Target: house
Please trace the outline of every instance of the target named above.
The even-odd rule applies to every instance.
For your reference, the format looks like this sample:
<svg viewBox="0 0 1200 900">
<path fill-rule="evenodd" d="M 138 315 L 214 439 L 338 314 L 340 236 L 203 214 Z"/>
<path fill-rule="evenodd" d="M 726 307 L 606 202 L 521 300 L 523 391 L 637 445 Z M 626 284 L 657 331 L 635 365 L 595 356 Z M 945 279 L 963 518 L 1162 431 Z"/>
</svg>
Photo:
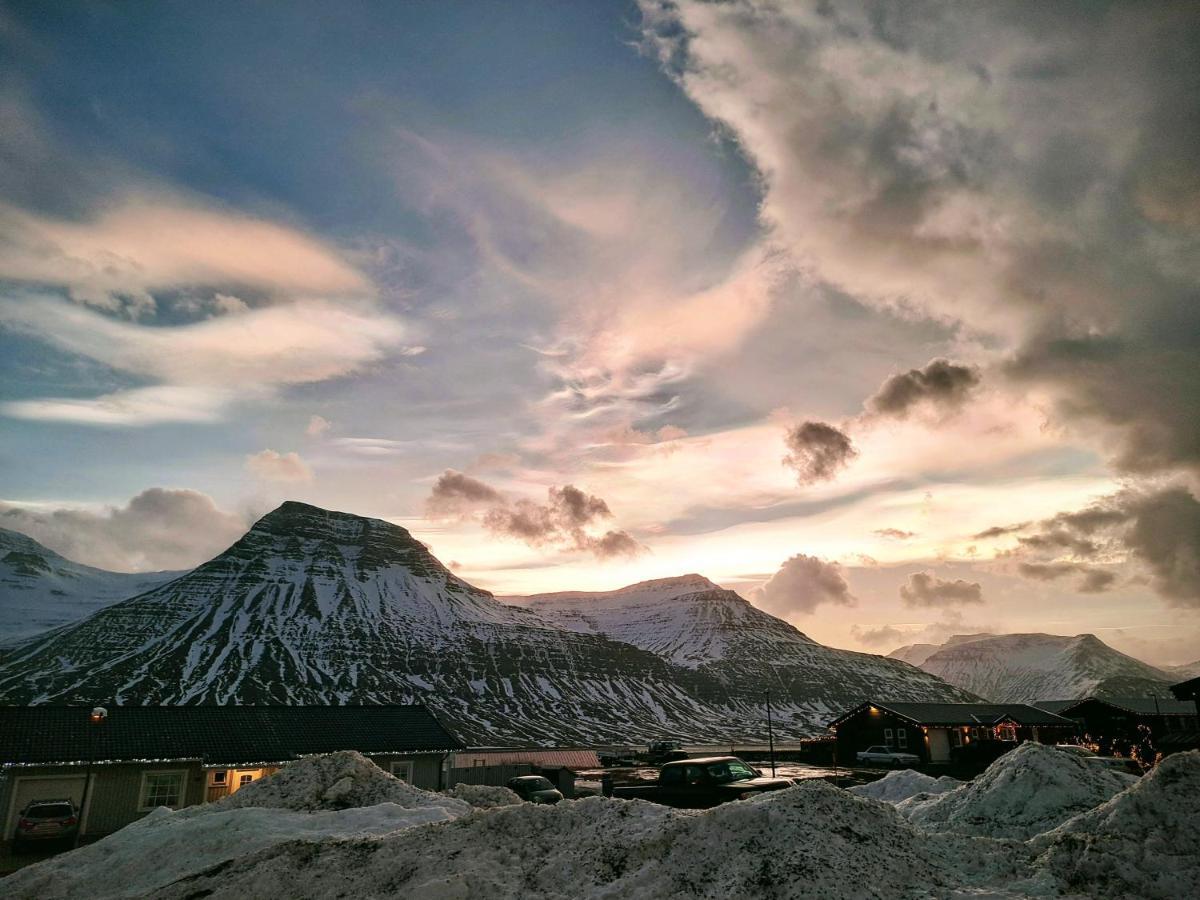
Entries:
<svg viewBox="0 0 1200 900">
<path fill-rule="evenodd" d="M 452 785 L 461 782 L 469 784 L 506 785 L 510 779 L 524 775 L 537 774 L 547 778 L 568 798 L 574 797 L 577 772 L 602 768 L 595 749 L 566 748 L 484 748 L 456 752 L 451 757 L 448 783 Z"/>
<path fill-rule="evenodd" d="M 81 834 L 100 835 L 116 831 L 158 806 L 177 808 L 214 801 L 302 756 L 345 750 L 361 751 L 383 769 L 419 787 L 436 790 L 444 785 L 444 770 L 450 753 L 463 747 L 424 705 L 379 706 L 111 706 L 105 710 L 74 707 L 0 707 L 0 814 L 4 830 L 0 840 L 11 840 L 20 810 L 32 800 L 70 798 L 81 810 Z"/>
<path fill-rule="evenodd" d="M 987 763 L 1023 741 L 1029 740 L 1052 744 L 1071 739 L 1079 728 L 1073 720 L 1024 704 L 867 701 L 847 711 L 828 725 L 835 732 L 837 760 L 845 764 L 854 762 L 856 753 L 871 746 L 882 745 L 918 756 L 925 763 Z"/>
<path fill-rule="evenodd" d="M 1039 701 L 1038 706 L 1055 712 L 1078 723 L 1084 734 L 1100 745 L 1102 753 L 1125 752 L 1133 745 L 1143 743 L 1148 733 L 1154 747 L 1165 753 L 1200 746 L 1200 722 L 1196 701 L 1147 697 L 1088 697 L 1069 701 Z"/>
<path fill-rule="evenodd" d="M 1200 701 L 1200 676 L 1170 686 L 1170 690 L 1176 699 L 1181 700 L 1190 700 L 1195 702 Z"/>
</svg>

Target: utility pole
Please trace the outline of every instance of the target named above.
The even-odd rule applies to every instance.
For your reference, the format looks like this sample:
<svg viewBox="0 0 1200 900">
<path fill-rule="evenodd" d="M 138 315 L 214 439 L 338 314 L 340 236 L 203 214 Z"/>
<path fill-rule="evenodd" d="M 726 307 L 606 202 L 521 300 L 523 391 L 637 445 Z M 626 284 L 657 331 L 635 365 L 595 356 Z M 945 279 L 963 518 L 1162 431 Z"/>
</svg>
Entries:
<svg viewBox="0 0 1200 900">
<path fill-rule="evenodd" d="M 776 772 L 775 756 L 773 734 L 773 727 L 770 698 L 770 692 L 768 689 L 765 694 L 769 742 L 769 748 L 772 777 L 775 777 Z"/>
</svg>

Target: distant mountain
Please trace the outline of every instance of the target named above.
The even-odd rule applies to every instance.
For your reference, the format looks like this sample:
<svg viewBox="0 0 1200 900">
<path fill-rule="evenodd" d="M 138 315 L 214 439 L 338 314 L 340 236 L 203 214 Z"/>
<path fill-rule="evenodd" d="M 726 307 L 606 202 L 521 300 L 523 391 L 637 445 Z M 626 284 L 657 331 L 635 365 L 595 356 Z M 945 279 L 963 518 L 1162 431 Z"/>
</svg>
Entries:
<svg viewBox="0 0 1200 900">
<path fill-rule="evenodd" d="M 695 626 L 688 638 L 666 636 L 657 650 L 586 627 L 567 627 L 559 619 L 503 602 L 454 576 L 404 529 L 386 522 L 289 502 L 266 516 L 226 552 L 168 584 L 98 612 L 81 622 L 23 642 L 0 657 L 0 703 L 360 703 L 427 701 L 469 742 L 624 742 L 669 735 L 694 740 L 760 738 L 764 731 L 761 691 L 770 686 L 780 699 L 779 736 L 793 737 L 821 730 L 829 713 L 869 695 L 937 699 L 963 696 L 963 692 L 902 663 L 823 647 L 732 594 L 689 579 L 686 591 L 659 589 L 653 593 L 677 621 Z"/>
<path fill-rule="evenodd" d="M 1173 679 L 1177 682 L 1191 679 L 1200 676 L 1200 660 L 1188 664 L 1164 667 L 1164 671 Z"/>
<path fill-rule="evenodd" d="M 155 587 L 181 574 L 177 572 L 163 572 L 130 574 L 109 572 L 70 561 L 23 534 L 0 528 L 0 647 L 82 619 L 97 610 Z"/>
<path fill-rule="evenodd" d="M 721 588 L 702 576 L 695 574 L 641 583 L 610 592 L 569 592 L 512 598 L 565 629 L 608 637 L 649 651 L 674 664 L 718 681 L 727 695 L 751 707 L 762 701 L 763 692 L 770 689 L 774 710 L 785 722 L 808 723 L 818 727 L 865 698 L 969 700 L 976 698 L 912 666 L 879 656 L 832 648 L 816 642 L 786 622 L 762 611 L 734 592 Z"/>
<path fill-rule="evenodd" d="M 1166 672 L 1113 649 L 1091 634 L 1065 636 L 1035 633 L 1025 634 L 956 636 L 925 656 L 921 668 L 951 683 L 994 702 L 1032 702 L 1037 700 L 1068 699 L 1089 695 L 1114 696 L 1156 693 L 1166 695 L 1166 686 L 1174 679 Z"/>
</svg>

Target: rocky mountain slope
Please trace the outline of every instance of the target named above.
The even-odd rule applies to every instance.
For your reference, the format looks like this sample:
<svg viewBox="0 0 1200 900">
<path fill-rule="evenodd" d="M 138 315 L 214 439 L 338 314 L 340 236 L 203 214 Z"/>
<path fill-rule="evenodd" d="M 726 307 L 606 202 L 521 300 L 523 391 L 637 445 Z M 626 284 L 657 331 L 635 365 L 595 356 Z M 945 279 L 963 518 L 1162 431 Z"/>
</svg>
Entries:
<svg viewBox="0 0 1200 900">
<path fill-rule="evenodd" d="M 569 592 L 508 599 L 522 604 L 564 628 L 621 641 L 652 652 L 670 662 L 716 680 L 728 694 L 751 707 L 762 702 L 765 690 L 771 692 L 774 711 L 784 723 L 826 723 L 850 706 L 867 698 L 975 700 L 969 692 L 954 689 L 919 669 L 884 657 L 832 648 L 816 642 L 786 622 L 758 609 L 733 591 L 723 589 L 702 576 L 695 574 L 640 583 L 610 592 Z"/>
<path fill-rule="evenodd" d="M 449 573 L 407 530 L 386 522 L 287 502 L 260 521 L 228 551 L 169 583 L 98 612 L 83 621 L 22 642 L 0 655 L 0 703 L 398 703 L 425 700 L 470 742 L 538 741 L 563 743 L 643 740 L 666 735 L 696 740 L 760 738 L 764 729 L 761 699 L 768 686 L 780 697 L 780 737 L 812 734 L 835 712 L 868 694 L 909 699 L 963 696 L 961 691 L 903 663 L 823 647 L 729 592 L 689 580 L 684 591 L 662 588 L 653 593 L 663 615 L 687 626 L 656 641 L 639 639 L 632 628 L 619 638 L 496 599 Z"/>
<path fill-rule="evenodd" d="M 1090 634 L 1067 636 L 1034 633 L 985 636 L 975 635 L 954 637 L 923 660 L 920 667 L 950 683 L 995 702 L 1034 702 L 1038 700 L 1069 699 L 1090 695 L 1113 696 L 1145 695 L 1152 692 L 1169 697 L 1166 687 L 1173 679 L 1168 673 L 1117 651 Z"/>
<path fill-rule="evenodd" d="M 155 587 L 183 573 L 165 572 L 130 574 L 109 572 L 70 561 L 23 534 L 0 528 L 0 646 L 77 621 L 102 608 Z"/>
</svg>

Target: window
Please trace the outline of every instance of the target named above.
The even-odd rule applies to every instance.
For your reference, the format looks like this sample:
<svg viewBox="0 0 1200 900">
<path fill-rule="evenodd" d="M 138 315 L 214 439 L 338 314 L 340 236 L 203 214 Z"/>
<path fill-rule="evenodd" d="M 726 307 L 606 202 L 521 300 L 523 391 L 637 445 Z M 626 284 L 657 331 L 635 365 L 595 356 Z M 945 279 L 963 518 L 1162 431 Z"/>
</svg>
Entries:
<svg viewBox="0 0 1200 900">
<path fill-rule="evenodd" d="M 167 772 L 143 772 L 140 809 L 148 810 L 163 806 L 179 808 L 182 804 L 184 777 L 185 773 L 181 771 L 171 771 Z"/>
<path fill-rule="evenodd" d="M 884 728 L 884 737 L 885 743 L 889 749 L 894 745 L 894 734 L 892 728 Z"/>
<path fill-rule="evenodd" d="M 1009 724 L 1000 725 L 995 728 L 995 739 L 1002 741 L 1013 742 L 1017 741 L 1016 726 Z"/>
<path fill-rule="evenodd" d="M 395 777 L 408 783 L 412 784 L 412 773 L 413 765 L 412 761 L 393 761 L 390 766 L 391 774 Z"/>
<path fill-rule="evenodd" d="M 896 732 L 897 736 L 897 745 L 899 749 L 907 749 L 907 740 L 906 729 L 902 728 L 898 728 Z"/>
<path fill-rule="evenodd" d="M 661 769 L 659 779 L 659 783 L 664 786 L 677 786 L 683 784 L 683 767 L 679 766 L 669 766 Z"/>
<path fill-rule="evenodd" d="M 238 781 L 239 788 L 251 783 L 254 779 L 254 776 L 251 774 L 241 774 L 239 777 L 239 783 Z"/>
<path fill-rule="evenodd" d="M 963 736 L 964 730 L 957 728 L 951 729 L 952 741 L 952 745 L 955 747 L 961 747 L 963 744 Z"/>
</svg>

